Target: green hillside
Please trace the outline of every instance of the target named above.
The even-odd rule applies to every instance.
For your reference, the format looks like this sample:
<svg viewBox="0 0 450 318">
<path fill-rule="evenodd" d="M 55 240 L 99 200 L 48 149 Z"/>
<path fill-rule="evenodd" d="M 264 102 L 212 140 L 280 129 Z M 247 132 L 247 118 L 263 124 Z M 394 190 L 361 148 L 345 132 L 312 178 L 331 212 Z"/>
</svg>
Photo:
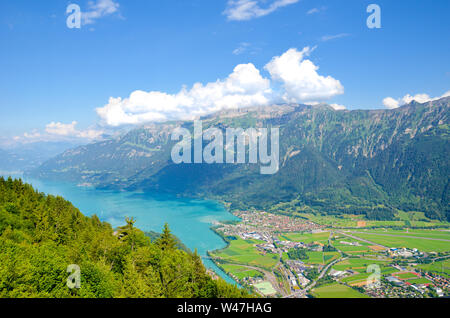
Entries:
<svg viewBox="0 0 450 318">
<path fill-rule="evenodd" d="M 96 216 L 90 217 L 83 216 L 71 203 L 61 198 L 37 192 L 29 185 L 17 180 L 0 178 L 0 298 L 15 298 L 42 297 L 46 298 L 77 297 L 102 298 L 123 297 L 135 298 L 184 297 L 190 298 L 237 297 L 249 297 L 246 292 L 226 283 L 222 280 L 214 280 L 208 275 L 197 253 L 189 253 L 177 248 L 177 241 L 166 227 L 161 235 L 156 235 L 153 242 L 141 230 L 134 228 L 134 220 L 126 220 L 126 225 L 116 230 L 112 229 L 108 223 L 102 222 Z M 66 284 L 68 276 L 67 267 L 72 264 L 79 265 L 81 272 L 81 288 L 69 289 Z"/>
<path fill-rule="evenodd" d="M 156 124 L 142 127 L 117 138 L 73 149 L 47 162 L 38 169 L 31 172 L 32 177 L 90 183 L 101 188 L 162 191 L 185 195 L 215 198 L 230 202 L 232 208 L 245 209 L 252 207 L 268 210 L 281 202 L 288 212 L 314 212 L 330 214 L 363 214 L 371 220 L 392 220 L 400 211 L 413 212 L 422 212 L 430 219 L 450 220 L 450 205 L 449 166 L 450 148 L 449 119 L 450 97 L 422 104 L 414 102 L 394 110 L 371 110 L 337 111 L 326 105 L 311 106 L 299 105 L 271 106 L 224 112 L 203 118 L 204 129 L 213 126 L 224 130 L 229 127 L 280 127 L 280 171 L 274 175 L 260 175 L 259 165 L 173 164 L 170 158 L 170 152 L 174 143 L 170 139 L 171 130 L 180 125 L 192 129 L 191 122 Z"/>
</svg>

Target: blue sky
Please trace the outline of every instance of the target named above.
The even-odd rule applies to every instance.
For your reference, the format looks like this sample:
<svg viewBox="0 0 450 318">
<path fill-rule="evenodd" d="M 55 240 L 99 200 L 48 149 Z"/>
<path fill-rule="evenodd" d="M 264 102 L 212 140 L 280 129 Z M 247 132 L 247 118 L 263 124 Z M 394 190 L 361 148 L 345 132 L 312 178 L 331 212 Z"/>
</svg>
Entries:
<svg viewBox="0 0 450 318">
<path fill-rule="evenodd" d="M 63 137 L 94 138 L 101 132 L 127 124 L 140 124 L 147 120 L 177 119 L 190 114 L 197 115 L 229 105 L 240 107 L 259 102 L 266 103 L 287 101 L 311 103 L 322 102 L 343 105 L 348 109 L 396 107 L 416 96 L 416 100 L 437 98 L 450 90 L 450 0 L 373 0 L 369 1 L 355 0 L 238 0 L 234 1 L 206 0 L 101 0 L 47 1 L 3 0 L 0 4 L 0 115 L 2 121 L 0 132 L 3 140 L 19 136 L 18 141 Z M 90 21 L 84 20 L 80 29 L 69 29 L 66 25 L 66 7 L 71 3 L 78 4 L 84 14 L 91 13 Z M 368 29 L 366 6 L 376 2 L 381 8 L 382 29 Z M 308 87 L 317 81 L 321 83 L 310 92 Z M 295 70 L 306 75 L 288 73 Z M 110 97 L 122 99 L 111 102 Z M 193 90 L 194 83 L 202 84 Z"/>
</svg>

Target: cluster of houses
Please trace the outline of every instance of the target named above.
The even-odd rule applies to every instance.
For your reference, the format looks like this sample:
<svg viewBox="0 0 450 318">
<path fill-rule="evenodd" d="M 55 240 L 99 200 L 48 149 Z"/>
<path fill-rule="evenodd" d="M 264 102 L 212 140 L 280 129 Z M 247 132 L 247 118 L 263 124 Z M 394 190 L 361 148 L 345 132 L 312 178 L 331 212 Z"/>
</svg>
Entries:
<svg viewBox="0 0 450 318">
<path fill-rule="evenodd" d="M 391 248 L 387 251 L 389 255 L 389 256 L 393 258 L 405 258 L 420 257 L 424 255 L 424 253 L 420 252 L 418 249 L 414 248 L 415 249 L 401 248 Z"/>
<path fill-rule="evenodd" d="M 303 275 L 304 272 L 310 269 L 310 267 L 306 266 L 303 261 L 297 260 L 288 260 L 287 263 L 292 272 L 296 273 L 298 283 L 303 287 L 307 286 L 310 282 L 310 280 Z M 290 284 L 294 285 L 293 283 Z"/>
<path fill-rule="evenodd" d="M 332 269 L 331 270 L 328 275 L 334 278 L 338 279 L 342 278 L 356 274 L 356 272 L 352 270 L 348 269 L 349 270 L 340 271 Z"/>
</svg>

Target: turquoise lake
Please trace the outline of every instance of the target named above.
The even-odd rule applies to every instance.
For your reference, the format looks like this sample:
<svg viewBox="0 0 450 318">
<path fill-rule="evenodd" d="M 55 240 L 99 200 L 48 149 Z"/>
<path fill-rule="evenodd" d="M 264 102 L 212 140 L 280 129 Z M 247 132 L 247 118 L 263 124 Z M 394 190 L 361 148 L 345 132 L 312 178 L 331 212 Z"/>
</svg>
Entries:
<svg viewBox="0 0 450 318">
<path fill-rule="evenodd" d="M 224 240 L 210 229 L 217 221 L 236 220 L 238 219 L 227 211 L 223 205 L 215 201 L 180 198 L 163 194 L 110 191 L 91 188 L 81 187 L 68 183 L 54 182 L 23 178 L 25 182 L 32 184 L 37 190 L 48 194 L 59 195 L 71 202 L 84 214 L 88 216 L 95 214 L 103 221 L 110 223 L 114 227 L 124 225 L 125 217 L 133 217 L 136 221 L 136 226 L 142 230 L 160 232 L 167 221 L 172 232 L 189 248 L 193 251 L 197 249 L 199 254 L 203 257 L 203 261 L 206 267 L 211 269 L 227 281 L 235 284 L 235 282 L 214 264 L 211 260 L 207 259 L 207 251 L 223 248 L 227 245 Z"/>
</svg>

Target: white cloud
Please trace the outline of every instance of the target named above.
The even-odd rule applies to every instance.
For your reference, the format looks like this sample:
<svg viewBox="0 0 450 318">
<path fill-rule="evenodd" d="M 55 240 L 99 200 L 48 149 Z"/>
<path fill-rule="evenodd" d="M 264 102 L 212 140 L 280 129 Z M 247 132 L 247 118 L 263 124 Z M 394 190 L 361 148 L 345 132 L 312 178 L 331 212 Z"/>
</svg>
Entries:
<svg viewBox="0 0 450 318">
<path fill-rule="evenodd" d="M 103 130 L 97 130 L 93 129 L 81 130 L 76 129 L 77 122 L 73 120 L 73 122 L 69 124 L 65 124 L 58 122 L 52 122 L 46 126 L 45 130 L 49 135 L 69 137 L 76 138 L 92 140 L 100 138 L 104 132 Z"/>
<path fill-rule="evenodd" d="M 323 11 L 327 10 L 327 7 L 323 6 L 321 7 L 317 7 L 313 8 L 308 11 L 307 12 L 308 15 L 310 15 L 322 12 Z"/>
<path fill-rule="evenodd" d="M 41 136 L 41 134 L 35 130 L 30 133 L 25 132 L 24 135 L 25 138 L 30 139 L 40 138 Z"/>
<path fill-rule="evenodd" d="M 55 123 L 56 122 L 52 122 L 46 126 L 46 132 L 50 134 L 64 136 L 75 135 L 76 131 L 75 127 L 77 123 L 78 122 L 74 121 L 70 124 L 63 124 L 59 122 Z"/>
<path fill-rule="evenodd" d="M 383 104 L 386 108 L 390 109 L 394 109 L 399 107 L 410 103 L 413 101 L 415 101 L 419 103 L 425 103 L 430 101 L 434 101 L 445 97 L 450 97 L 450 91 L 445 92 L 443 95 L 438 97 L 432 98 L 427 94 L 417 94 L 413 96 L 409 94 L 405 95 L 404 97 L 399 99 L 395 99 L 391 97 L 387 97 L 383 100 Z"/>
<path fill-rule="evenodd" d="M 151 121 L 159 121 L 183 119 L 191 119 L 227 108 L 237 108 L 258 105 L 266 105 L 270 102 L 269 97 L 271 92 L 269 80 L 262 77 L 258 69 L 251 63 L 236 66 L 233 72 L 226 79 L 206 84 L 197 83 L 189 90 L 184 87 L 178 94 L 171 94 L 155 91 L 147 92 L 136 90 L 127 99 L 117 98 L 110 98 L 109 103 L 101 108 L 97 108 L 97 113 L 105 123 L 111 126 L 119 126 L 125 124 L 138 124 Z"/>
<path fill-rule="evenodd" d="M 233 49 L 233 53 L 234 55 L 238 55 L 242 54 L 247 51 L 250 46 L 250 43 L 245 42 L 241 42 L 243 43 L 240 43 L 239 47 L 234 50 Z"/>
<path fill-rule="evenodd" d="M 317 8 L 314 8 L 310 9 L 307 13 L 308 15 L 316 13 L 318 13 L 321 11 Z"/>
<path fill-rule="evenodd" d="M 346 110 L 347 109 L 346 106 L 338 104 L 330 104 L 330 105 L 334 110 L 338 111 L 342 110 Z"/>
<path fill-rule="evenodd" d="M 176 95 L 158 91 L 147 92 L 139 90 L 132 92 L 128 98 L 111 97 L 106 105 L 95 110 L 105 125 L 116 127 L 129 124 L 141 124 L 152 121 L 189 120 L 225 109 L 233 109 L 254 106 L 262 106 L 280 102 L 297 103 L 318 103 L 343 93 L 344 89 L 339 81 L 329 76 L 325 77 L 317 73 L 318 67 L 304 58 L 314 50 L 307 47 L 300 52 L 295 49 L 291 49 L 279 57 L 275 57 L 264 67 L 271 75 L 271 79 L 263 77 L 258 69 L 252 64 L 241 64 L 235 67 L 233 72 L 226 78 L 205 84 L 199 83 L 194 84 L 190 89 L 183 87 Z M 272 87 L 275 81 L 282 84 L 273 86 L 280 87 L 275 91 Z"/>
<path fill-rule="evenodd" d="M 95 1 L 88 1 L 88 11 L 82 12 L 82 22 L 84 25 L 93 24 L 97 19 L 116 13 L 118 13 L 119 9 L 119 3 L 112 0 L 99 0 Z"/>
<path fill-rule="evenodd" d="M 228 0 L 227 7 L 224 13 L 229 20 L 241 21 L 248 20 L 265 16 L 273 12 L 282 7 L 297 3 L 300 0 L 276 0 L 270 1 L 270 4 L 264 8 L 260 7 L 260 3 L 266 3 L 268 0 Z"/>
<path fill-rule="evenodd" d="M 317 72 L 319 68 L 312 61 L 305 59 L 314 49 L 307 47 L 300 51 L 294 49 L 290 49 L 282 55 L 278 57 L 274 57 L 265 67 L 271 75 L 273 80 L 279 81 L 283 84 L 284 90 L 283 100 L 286 102 L 308 102 L 323 101 L 344 93 L 344 88 L 340 82 L 330 76 L 325 77 L 318 74 Z"/>
<path fill-rule="evenodd" d="M 46 125 L 45 132 L 40 132 L 34 129 L 31 133 L 26 132 L 22 135 L 13 137 L 14 141 L 26 143 L 30 142 L 45 141 L 54 141 L 73 140 L 80 139 L 78 140 L 91 141 L 101 139 L 102 135 L 105 134 L 103 130 L 92 129 L 80 130 L 76 129 L 77 122 L 73 121 L 72 123 L 66 124 L 58 122 L 52 122 Z"/>
<path fill-rule="evenodd" d="M 383 99 L 383 104 L 386 108 L 390 109 L 394 109 L 399 107 L 400 106 L 400 102 L 391 97 L 386 97 L 388 98 Z"/>
<path fill-rule="evenodd" d="M 321 41 L 325 42 L 328 41 L 335 39 L 337 39 L 347 37 L 351 35 L 347 33 L 339 33 L 341 34 L 331 35 L 326 35 L 321 37 Z"/>
</svg>

